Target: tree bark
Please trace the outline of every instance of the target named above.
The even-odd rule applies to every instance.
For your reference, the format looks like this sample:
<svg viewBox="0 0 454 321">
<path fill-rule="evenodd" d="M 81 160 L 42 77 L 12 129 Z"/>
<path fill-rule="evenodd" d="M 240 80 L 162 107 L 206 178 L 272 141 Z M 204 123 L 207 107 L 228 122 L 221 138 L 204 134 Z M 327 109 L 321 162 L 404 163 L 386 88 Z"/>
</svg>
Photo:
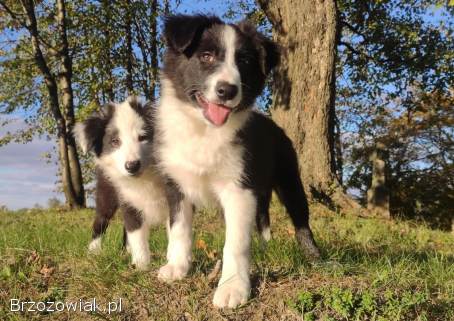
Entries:
<svg viewBox="0 0 454 321">
<path fill-rule="evenodd" d="M 26 28 L 30 34 L 34 57 L 35 62 L 44 78 L 45 84 L 49 94 L 49 103 L 50 109 L 56 123 L 59 157 L 63 191 L 65 195 L 66 201 L 69 208 L 77 207 L 77 199 L 72 182 L 71 177 L 70 162 L 68 154 L 67 135 L 66 121 L 61 112 L 58 97 L 58 88 L 56 80 L 49 67 L 40 47 L 39 36 L 34 6 L 34 2 L 31 0 L 22 0 L 21 2 L 26 18 Z"/>
<path fill-rule="evenodd" d="M 385 145 L 381 143 L 377 143 L 370 157 L 370 161 L 372 162 L 372 180 L 371 185 L 367 192 L 367 207 L 370 212 L 387 219 L 391 218 L 390 211 L 390 199 L 389 192 L 386 181 L 386 161 L 388 157 Z"/>
<path fill-rule="evenodd" d="M 60 55 L 62 60 L 61 69 L 59 76 L 59 80 L 61 93 L 62 105 L 64 112 L 66 123 L 66 138 L 68 153 L 68 158 L 71 176 L 70 176 L 76 199 L 76 207 L 85 207 L 85 193 L 83 183 L 82 173 L 75 141 L 72 131 L 75 123 L 73 91 L 72 86 L 72 60 L 69 51 L 69 46 L 67 38 L 66 10 L 64 0 L 57 0 L 57 13 L 56 17 L 59 33 L 59 39 L 61 43 Z"/>
<path fill-rule="evenodd" d="M 358 209 L 360 205 L 345 194 L 336 176 L 335 169 L 334 138 L 335 64 L 337 40 L 337 8 L 334 0 L 258 0 L 259 4 L 272 24 L 275 39 L 281 47 L 281 64 L 274 73 L 272 117 L 286 132 L 292 140 L 298 155 L 302 178 L 309 198 L 323 203 L 333 208 L 340 208 L 344 210 Z"/>
</svg>

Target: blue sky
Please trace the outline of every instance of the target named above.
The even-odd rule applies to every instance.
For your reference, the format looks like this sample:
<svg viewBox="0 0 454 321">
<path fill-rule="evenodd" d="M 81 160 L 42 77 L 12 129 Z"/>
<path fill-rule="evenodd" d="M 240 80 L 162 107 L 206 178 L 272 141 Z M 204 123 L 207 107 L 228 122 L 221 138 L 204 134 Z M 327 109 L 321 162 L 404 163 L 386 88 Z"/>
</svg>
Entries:
<svg viewBox="0 0 454 321">
<path fill-rule="evenodd" d="M 0 147 L 0 205 L 6 205 L 8 208 L 15 209 L 27 207 L 33 207 L 35 204 L 46 205 L 49 198 L 54 197 L 62 198 L 62 196 L 55 192 L 56 187 L 55 182 L 56 180 L 57 166 L 52 163 L 48 164 L 42 156 L 43 154 L 52 150 L 53 142 L 39 138 L 35 138 L 31 143 L 25 144 L 11 143 L 5 146 Z M 13 131 L 24 128 L 25 124 L 21 118 L 15 118 L 17 119 L 7 126 L 0 129 L 0 137 L 4 135 L 8 130 Z"/>
<path fill-rule="evenodd" d="M 5 205 L 11 209 L 15 209 L 32 207 L 38 204 L 46 207 L 48 199 L 56 197 L 63 201 L 63 195 L 56 191 L 57 187 L 55 183 L 58 179 L 56 175 L 58 168 L 54 162 L 48 163 L 42 155 L 52 151 L 55 142 L 36 137 L 32 142 L 25 144 L 11 143 L 5 146 L 0 147 L 0 206 Z M 183 0 L 177 10 L 181 13 L 212 13 L 221 15 L 226 11 L 226 6 L 225 2 L 209 0 L 203 1 L 188 1 Z M 12 132 L 25 127 L 23 119 L 24 113 L 18 113 L 11 116 L 16 120 L 4 127 L 0 127 L 0 138 L 8 131 Z M 0 40 L 5 39 L 8 35 L 0 35 Z M 0 115 L 0 122 L 6 117 Z"/>
<path fill-rule="evenodd" d="M 45 140 L 42 138 L 36 138 L 26 145 L 13 143 L 6 146 L 0 147 L 0 206 L 5 205 L 11 209 L 15 209 L 34 206 L 36 204 L 46 206 L 48 199 L 54 197 L 63 198 L 62 194 L 56 192 L 57 166 L 53 163 L 47 163 L 42 156 L 43 153 L 51 152 L 55 142 Z M 208 0 L 197 1 L 191 0 L 182 0 L 176 11 L 180 13 L 202 13 L 223 15 L 226 11 L 228 6 L 228 1 Z M 23 114 L 18 113 L 12 116 L 18 119 L 6 127 L 0 127 L 0 137 L 4 135 L 7 131 L 14 131 L 24 127 Z M 434 9 L 431 15 L 428 15 L 427 20 L 437 23 L 445 18 L 440 11 Z M 0 41 L 8 37 L 7 33 L 0 36 Z M 241 17 L 237 17 L 233 20 L 239 20 Z M 0 115 L 0 121 L 5 117 Z"/>
</svg>

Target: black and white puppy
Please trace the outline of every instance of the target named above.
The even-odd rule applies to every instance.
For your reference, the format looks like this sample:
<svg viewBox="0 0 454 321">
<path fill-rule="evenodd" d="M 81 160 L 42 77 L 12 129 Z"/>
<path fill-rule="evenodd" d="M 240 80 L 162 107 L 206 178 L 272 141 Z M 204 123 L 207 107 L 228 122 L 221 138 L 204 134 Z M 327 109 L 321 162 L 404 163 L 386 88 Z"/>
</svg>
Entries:
<svg viewBox="0 0 454 321">
<path fill-rule="evenodd" d="M 138 269 L 145 269 L 149 263 L 150 257 L 148 239 L 150 226 L 158 223 L 165 222 L 168 217 L 168 209 L 163 182 L 155 166 L 152 153 L 153 131 L 152 106 L 142 105 L 134 96 L 119 105 L 111 103 L 104 107 L 103 111 L 74 126 L 73 134 L 84 152 L 93 152 L 95 158 L 97 179 L 96 188 L 96 215 L 93 227 L 93 238 L 89 246 L 90 251 L 99 251 L 101 244 L 101 238 L 108 226 L 110 220 L 119 207 L 123 212 L 125 233 L 125 244 L 132 257 L 132 262 Z"/>
<path fill-rule="evenodd" d="M 157 143 L 156 150 L 161 170 L 169 179 L 166 184 L 170 210 L 170 227 L 167 257 L 168 261 L 159 271 L 159 278 L 169 281 L 184 278 L 190 267 L 193 206 L 213 202 L 222 206 L 226 227 L 222 274 L 213 302 L 216 307 L 234 307 L 247 301 L 250 290 L 249 270 L 251 229 L 255 218 L 260 232 L 266 236 L 269 232 L 269 205 L 272 189 L 276 191 L 287 210 L 296 229 L 296 237 L 307 255 L 319 256 L 308 222 L 308 205 L 300 178 L 296 155 L 291 142 L 282 129 L 267 117 L 252 110 L 256 98 L 263 89 L 266 77 L 278 62 L 279 56 L 276 45 L 261 34 L 249 23 L 225 24 L 218 17 L 176 15 L 166 19 L 164 29 L 167 48 L 164 58 L 160 104 L 156 116 Z"/>
</svg>

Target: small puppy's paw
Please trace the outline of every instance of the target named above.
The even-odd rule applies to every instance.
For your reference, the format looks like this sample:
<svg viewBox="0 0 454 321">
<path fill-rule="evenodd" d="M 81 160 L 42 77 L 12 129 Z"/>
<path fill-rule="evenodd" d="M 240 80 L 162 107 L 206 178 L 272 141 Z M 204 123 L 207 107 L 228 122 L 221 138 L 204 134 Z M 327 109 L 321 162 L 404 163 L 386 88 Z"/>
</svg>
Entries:
<svg viewBox="0 0 454 321">
<path fill-rule="evenodd" d="M 189 269 L 188 267 L 179 265 L 175 265 L 168 263 L 167 264 L 163 266 L 159 269 L 158 276 L 159 279 L 165 282 L 170 282 L 183 279 L 186 276 Z"/>
<path fill-rule="evenodd" d="M 131 263 L 139 270 L 143 271 L 147 270 L 150 260 L 150 256 L 148 255 L 143 255 L 145 256 L 133 257 Z"/>
<path fill-rule="evenodd" d="M 99 254 L 101 251 L 101 240 L 100 238 L 96 238 L 91 241 L 88 247 L 88 252 L 91 254 Z"/>
<path fill-rule="evenodd" d="M 234 308 L 238 306 L 247 302 L 250 292 L 250 283 L 238 277 L 233 278 L 235 279 L 228 280 L 222 283 L 220 282 L 216 291 L 214 295 L 213 302 L 214 306 L 218 308 Z"/>
</svg>

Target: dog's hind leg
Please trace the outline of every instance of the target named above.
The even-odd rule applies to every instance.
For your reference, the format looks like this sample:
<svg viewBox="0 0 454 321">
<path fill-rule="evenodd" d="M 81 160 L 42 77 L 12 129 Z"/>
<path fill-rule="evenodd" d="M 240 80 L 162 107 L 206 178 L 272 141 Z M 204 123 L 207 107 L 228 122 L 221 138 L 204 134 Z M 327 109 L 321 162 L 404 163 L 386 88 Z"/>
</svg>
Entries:
<svg viewBox="0 0 454 321">
<path fill-rule="evenodd" d="M 275 188 L 279 198 L 284 205 L 292 221 L 295 228 L 295 233 L 297 241 L 305 254 L 311 258 L 315 259 L 320 257 L 320 253 L 312 234 L 309 224 L 309 210 L 307 198 L 301 181 L 296 154 L 289 138 L 285 136 L 279 144 L 279 160 L 276 173 L 276 184 Z"/>
<path fill-rule="evenodd" d="M 96 198 L 96 216 L 93 224 L 92 239 L 88 248 L 89 252 L 96 253 L 100 251 L 101 247 L 101 240 L 107 228 L 119 205 L 117 196 L 114 187 L 104 176 L 98 169 L 97 175 Z"/>
<path fill-rule="evenodd" d="M 257 195 L 257 206 L 256 221 L 257 231 L 265 241 L 269 241 L 271 238 L 270 223 L 269 208 L 271 197 L 271 191 L 268 191 L 262 194 Z"/>
</svg>

